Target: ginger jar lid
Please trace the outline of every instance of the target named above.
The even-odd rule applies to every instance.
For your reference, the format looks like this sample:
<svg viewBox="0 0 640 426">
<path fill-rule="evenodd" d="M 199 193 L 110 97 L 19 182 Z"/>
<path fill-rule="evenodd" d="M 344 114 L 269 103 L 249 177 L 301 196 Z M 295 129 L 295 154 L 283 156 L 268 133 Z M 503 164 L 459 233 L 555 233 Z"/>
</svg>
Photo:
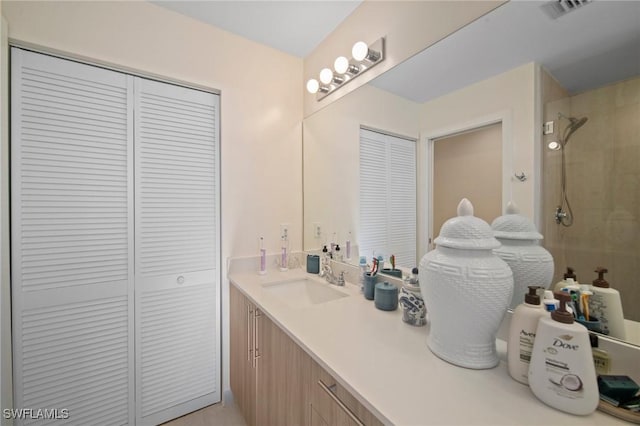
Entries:
<svg viewBox="0 0 640 426">
<path fill-rule="evenodd" d="M 457 208 L 457 212 L 458 216 L 450 219 L 445 222 L 440 230 L 440 234 L 434 241 L 437 246 L 459 249 L 484 250 L 488 250 L 498 248 L 502 244 L 493 236 L 493 231 L 487 222 L 473 215 L 474 212 L 472 203 L 468 199 L 463 198 Z"/>
<path fill-rule="evenodd" d="M 499 239 L 522 240 L 539 240 L 543 239 L 543 235 L 539 233 L 534 224 L 530 219 L 520 214 L 516 204 L 510 201 L 507 206 L 505 214 L 497 218 L 493 221 L 491 226 L 495 237 Z"/>
</svg>

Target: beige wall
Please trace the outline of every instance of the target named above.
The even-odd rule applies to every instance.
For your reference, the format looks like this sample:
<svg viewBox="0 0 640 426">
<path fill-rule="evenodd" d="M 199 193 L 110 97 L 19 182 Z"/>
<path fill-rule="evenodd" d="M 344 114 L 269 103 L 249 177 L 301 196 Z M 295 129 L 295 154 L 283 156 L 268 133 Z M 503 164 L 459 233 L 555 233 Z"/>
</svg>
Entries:
<svg viewBox="0 0 640 426">
<path fill-rule="evenodd" d="M 314 238 L 313 223 L 320 223 L 329 241 L 335 231 L 338 235 L 338 243 L 343 244 L 347 237 L 348 232 L 352 232 L 354 245 L 358 240 L 359 216 L 359 133 L 361 125 L 390 133 L 418 139 L 418 122 L 419 104 L 410 101 L 369 85 L 366 85 L 304 120 L 304 241 L 305 249 L 319 248 L 326 241 L 325 236 L 319 239 Z"/>
<path fill-rule="evenodd" d="M 468 198 L 474 206 L 474 215 L 484 220 L 490 224 L 494 219 L 502 214 L 502 193 L 496 189 L 501 187 L 502 179 L 502 130 L 500 122 L 480 129 L 458 135 L 436 140 L 434 144 L 433 221 L 433 238 L 437 237 L 444 222 L 450 218 L 456 216 L 456 210 L 461 198 Z"/>
<path fill-rule="evenodd" d="M 230 256 L 256 255 L 258 235 L 264 235 L 268 251 L 278 251 L 279 223 L 290 223 L 291 249 L 301 249 L 302 209 L 301 130 L 302 108 L 302 60 L 197 21 L 147 2 L 48 2 L 3 2 L 2 13 L 8 20 L 10 38 L 137 70 L 210 87 L 221 90 L 221 157 L 223 288 L 223 389 L 228 389 L 228 293 L 224 259 Z"/>
<path fill-rule="evenodd" d="M 304 82 L 311 78 L 317 78 L 321 69 L 327 67 L 331 68 L 337 56 L 351 57 L 351 49 L 354 43 L 361 40 L 370 44 L 381 37 L 386 37 L 387 55 L 385 60 L 360 77 L 318 102 L 316 96 L 304 91 L 304 117 L 308 116 L 395 66 L 462 27 L 504 3 L 504 0 L 486 1 L 404 1 L 400 0 L 386 1 L 366 0 L 349 16 L 310 54 L 304 59 Z"/>
<path fill-rule="evenodd" d="M 502 176 L 503 210 L 508 200 L 513 200 L 524 215 L 537 220 L 536 208 L 537 204 L 535 186 L 540 177 L 537 172 L 538 165 L 535 160 L 535 152 L 541 148 L 541 134 L 539 124 L 536 118 L 537 99 L 536 94 L 539 66 L 533 63 L 529 63 L 494 77 L 472 85 L 423 104 L 420 116 L 420 129 L 422 138 L 438 137 L 502 120 L 503 142 L 503 163 Z M 527 176 L 526 182 L 521 182 L 513 176 L 522 172 Z"/>
<path fill-rule="evenodd" d="M 567 172 L 567 193 L 574 215 L 574 224 L 570 227 L 559 226 L 552 219 L 545 222 L 545 245 L 554 256 L 556 267 L 555 281 L 560 280 L 567 265 L 576 270 L 579 282 L 590 283 L 596 276 L 594 269 L 598 266 L 608 267 L 609 273 L 604 277 L 621 293 L 625 318 L 640 321 L 640 289 L 638 285 L 640 271 L 640 77 L 549 102 L 546 106 L 546 118 L 556 121 L 556 136 L 563 131 L 569 121 L 565 119 L 557 120 L 557 111 L 576 117 L 588 117 L 587 123 L 572 135 L 565 149 Z M 550 217 L 560 200 L 560 182 L 561 152 L 546 150 L 544 157 L 544 204 Z"/>
</svg>

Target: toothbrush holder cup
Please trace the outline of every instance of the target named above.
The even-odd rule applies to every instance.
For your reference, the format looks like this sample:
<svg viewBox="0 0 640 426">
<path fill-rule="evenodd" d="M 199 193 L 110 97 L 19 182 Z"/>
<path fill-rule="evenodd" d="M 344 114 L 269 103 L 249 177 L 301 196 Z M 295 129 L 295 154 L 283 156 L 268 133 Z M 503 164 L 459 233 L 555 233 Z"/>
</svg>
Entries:
<svg viewBox="0 0 640 426">
<path fill-rule="evenodd" d="M 368 300 L 374 300 L 375 292 L 375 285 L 377 280 L 377 276 L 373 275 L 369 272 L 364 274 L 364 297 Z"/>
</svg>

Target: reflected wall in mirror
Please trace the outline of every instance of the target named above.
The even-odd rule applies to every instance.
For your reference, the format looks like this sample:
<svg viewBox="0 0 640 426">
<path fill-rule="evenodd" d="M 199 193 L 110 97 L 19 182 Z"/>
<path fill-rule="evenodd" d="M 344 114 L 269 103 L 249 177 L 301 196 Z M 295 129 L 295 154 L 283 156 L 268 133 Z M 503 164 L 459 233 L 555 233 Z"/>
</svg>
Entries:
<svg viewBox="0 0 640 426">
<path fill-rule="evenodd" d="M 625 314 L 637 331 L 627 333 L 628 340 L 640 345 L 637 322 L 640 318 L 640 253 L 638 229 L 640 194 L 638 189 L 640 169 L 638 83 L 640 60 L 640 2 L 594 2 L 555 20 L 548 17 L 537 2 L 510 2 L 499 8 L 311 116 L 304 120 L 304 249 L 317 249 L 335 233 L 341 246 L 351 231 L 354 247 L 359 239 L 359 131 L 362 126 L 417 139 L 417 260 L 429 249 L 429 238 L 437 237 L 438 229 L 429 230 L 433 217 L 428 188 L 434 173 L 429 164 L 434 139 L 494 123 L 502 123 L 502 207 L 512 198 L 524 214 L 532 218 L 545 236 L 543 244 L 553 254 L 557 270 L 554 284 L 568 265 L 576 268 L 580 282 L 591 283 L 595 266 L 606 266 L 611 272 L 607 280 L 621 291 Z M 573 226 L 556 225 L 553 215 L 559 200 L 560 172 L 559 151 L 550 151 L 545 147 L 555 135 L 542 136 L 543 121 L 555 120 L 556 131 L 563 130 L 569 119 L 558 119 L 558 111 L 568 117 L 589 118 L 572 136 L 567 148 L 567 189 L 575 217 Z M 319 223 L 325 234 L 316 239 L 313 224 Z M 523 183 L 513 176 L 523 172 L 527 178 Z"/>
<path fill-rule="evenodd" d="M 448 219 L 462 198 L 467 198 L 473 200 L 474 216 L 481 218 L 490 224 L 494 219 L 502 214 L 502 193 L 501 189 L 502 173 L 502 127 L 500 122 L 467 132 L 434 140 L 433 159 L 433 228 L 436 233 Z"/>
<path fill-rule="evenodd" d="M 319 249 L 334 238 L 342 247 L 351 232 L 354 253 L 350 259 L 358 263 L 358 249 L 360 238 L 360 134 L 362 127 L 415 140 L 418 136 L 419 104 L 367 84 L 306 119 L 303 124 L 304 212 L 304 250 Z M 387 191 L 387 179 L 381 175 L 378 185 L 380 193 Z M 315 234 L 318 224 L 321 230 L 320 235 Z"/>
<path fill-rule="evenodd" d="M 544 227 L 545 245 L 555 258 L 556 280 L 560 280 L 568 265 L 575 270 L 579 283 L 590 283 L 598 276 L 594 271 L 597 266 L 608 268 L 607 281 L 622 294 L 623 310 L 629 320 L 640 321 L 640 76 L 571 95 L 554 80 L 549 81 L 547 87 L 555 96 L 545 106 L 545 121 L 553 121 L 555 132 L 545 136 L 546 147 L 551 142 L 560 142 L 567 126 L 571 125 L 570 118 L 587 119 L 583 126 L 575 131 L 559 150 L 546 149 L 543 156 L 545 177 L 543 195 L 543 205 L 547 220 Z M 555 209 L 561 205 L 570 220 L 557 224 L 554 219 Z M 565 156 L 565 197 L 562 193 L 562 152 Z"/>
</svg>

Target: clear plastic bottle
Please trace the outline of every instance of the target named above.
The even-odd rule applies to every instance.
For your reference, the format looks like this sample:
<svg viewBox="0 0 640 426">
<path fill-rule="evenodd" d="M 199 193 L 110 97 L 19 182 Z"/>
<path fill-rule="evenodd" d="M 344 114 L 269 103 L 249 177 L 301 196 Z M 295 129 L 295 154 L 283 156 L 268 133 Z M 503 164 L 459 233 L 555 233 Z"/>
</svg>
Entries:
<svg viewBox="0 0 640 426">
<path fill-rule="evenodd" d="M 286 236 L 282 236 L 284 237 L 281 237 L 281 249 L 280 270 L 283 272 L 288 271 L 288 260 L 289 262 L 288 253 L 288 240 Z"/>
<path fill-rule="evenodd" d="M 360 256 L 359 262 L 360 272 L 359 282 L 360 284 L 360 291 L 364 293 L 364 276 L 368 271 L 367 272 L 366 256 Z"/>
<path fill-rule="evenodd" d="M 260 262 L 260 266 L 258 272 L 261 276 L 267 273 L 266 260 L 266 251 L 264 247 L 264 238 L 261 236 L 259 239 L 259 244 Z"/>
</svg>

